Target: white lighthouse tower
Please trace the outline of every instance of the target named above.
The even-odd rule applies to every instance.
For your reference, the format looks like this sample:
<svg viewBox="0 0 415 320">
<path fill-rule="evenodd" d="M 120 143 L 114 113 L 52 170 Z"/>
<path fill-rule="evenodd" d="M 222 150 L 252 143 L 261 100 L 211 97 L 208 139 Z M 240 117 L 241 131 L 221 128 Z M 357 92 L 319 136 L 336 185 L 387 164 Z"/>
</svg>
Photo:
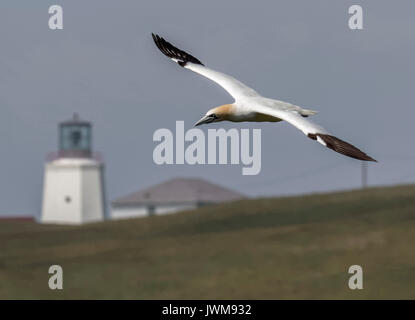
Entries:
<svg viewBox="0 0 415 320">
<path fill-rule="evenodd" d="M 74 114 L 73 119 L 63 122 L 59 124 L 59 150 L 54 160 L 46 163 L 45 168 L 42 211 L 40 223 L 67 224 L 83 224 L 83 223 L 100 221 L 104 219 L 105 204 L 103 172 L 104 167 L 102 162 L 93 159 L 92 154 L 92 127 L 90 122 L 80 120 L 77 114 Z"/>
</svg>

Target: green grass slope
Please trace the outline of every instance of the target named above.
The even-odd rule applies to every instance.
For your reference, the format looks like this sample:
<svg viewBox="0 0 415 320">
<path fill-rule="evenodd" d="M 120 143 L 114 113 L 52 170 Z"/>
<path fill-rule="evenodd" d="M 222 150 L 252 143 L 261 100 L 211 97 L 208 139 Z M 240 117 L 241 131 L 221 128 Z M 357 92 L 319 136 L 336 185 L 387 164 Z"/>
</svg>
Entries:
<svg viewBox="0 0 415 320">
<path fill-rule="evenodd" d="M 40 225 L 32 222 L 0 220 L 0 299 L 23 298 L 82 299 L 86 298 L 179 299 L 282 299 L 287 298 L 334 299 L 415 298 L 415 185 L 338 193 L 270 199 L 247 200 L 195 210 L 169 216 L 115 221 L 76 227 Z M 48 269 L 53 263 L 63 266 L 64 289 L 52 291 L 48 287 Z M 348 286 L 348 267 L 355 264 L 362 266 L 364 273 L 364 290 L 350 290 Z"/>
</svg>

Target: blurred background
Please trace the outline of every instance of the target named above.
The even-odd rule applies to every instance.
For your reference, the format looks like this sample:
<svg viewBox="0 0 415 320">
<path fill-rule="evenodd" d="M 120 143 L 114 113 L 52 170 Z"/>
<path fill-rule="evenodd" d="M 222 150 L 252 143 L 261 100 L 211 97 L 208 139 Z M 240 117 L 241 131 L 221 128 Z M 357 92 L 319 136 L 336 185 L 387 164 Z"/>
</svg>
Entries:
<svg viewBox="0 0 415 320">
<path fill-rule="evenodd" d="M 415 298 L 415 259 L 411 245 L 414 241 L 415 177 L 412 119 L 415 114 L 412 100 L 415 69 L 412 59 L 415 52 L 413 2 L 367 1 L 363 2 L 363 30 L 350 30 L 348 26 L 350 1 L 179 1 L 55 1 L 63 10 L 63 30 L 50 30 L 48 26 L 50 1 L 8 1 L 1 2 L 0 19 L 0 144 L 2 151 L 0 171 L 0 237 L 4 248 L 0 254 L 0 298 L 385 298 Z M 161 127 L 175 131 L 175 121 L 183 120 L 187 130 L 210 108 L 233 101 L 225 91 L 212 82 L 177 66 L 159 52 L 152 42 L 151 32 L 157 33 L 198 58 L 211 68 L 233 75 L 265 96 L 287 101 L 320 112 L 312 119 L 341 138 L 354 144 L 379 161 L 362 169 L 361 162 L 347 158 L 306 139 L 302 133 L 286 123 L 234 124 L 213 124 L 211 128 L 262 128 L 262 170 L 258 176 L 241 176 L 241 165 L 185 165 L 157 166 L 153 161 L 153 132 Z M 76 226 L 41 225 L 27 218 L 41 218 L 45 168 L 51 153 L 59 151 L 58 123 L 70 119 L 74 113 L 93 124 L 92 151 L 100 154 L 98 162 L 105 164 L 102 201 L 107 216 L 111 211 L 111 202 L 148 205 L 147 188 L 177 179 L 198 179 L 244 197 L 236 201 L 213 205 L 211 189 L 194 198 L 185 192 L 180 195 L 198 205 L 179 207 L 189 211 L 173 215 L 146 217 L 154 207 L 141 218 Z M 348 267 L 354 264 L 362 265 L 367 283 L 364 290 L 352 291 L 347 287 Z M 49 291 L 47 269 L 52 264 L 61 264 L 64 270 L 64 291 Z M 161 192 L 164 200 L 177 196 Z"/>
</svg>

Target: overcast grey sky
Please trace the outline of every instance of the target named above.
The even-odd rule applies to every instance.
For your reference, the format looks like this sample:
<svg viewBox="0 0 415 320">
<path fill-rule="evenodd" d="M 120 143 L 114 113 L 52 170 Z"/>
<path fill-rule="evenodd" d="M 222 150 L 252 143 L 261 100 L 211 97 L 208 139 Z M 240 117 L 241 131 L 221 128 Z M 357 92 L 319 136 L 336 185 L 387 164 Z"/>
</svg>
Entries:
<svg viewBox="0 0 415 320">
<path fill-rule="evenodd" d="M 415 110 L 413 101 L 415 68 L 414 61 L 415 2 L 411 1 L 239 1 L 212 0 L 208 1 L 28 1 L 3 0 L 0 5 L 0 139 L 1 155 L 0 178 L 0 215 L 37 214 L 40 210 L 45 155 L 57 148 L 57 123 L 70 117 L 75 111 L 94 124 L 94 149 L 103 153 L 106 165 L 107 194 L 109 200 L 176 176 L 198 176 L 253 196 L 292 194 L 354 188 L 360 185 L 360 162 L 340 155 L 308 139 L 299 131 L 286 123 L 238 124 L 215 123 L 211 128 L 262 128 L 262 172 L 257 176 L 241 176 L 241 166 L 229 165 L 186 165 L 158 166 L 153 163 L 153 132 L 160 127 L 174 129 L 176 120 L 184 120 L 187 130 L 211 107 L 232 102 L 226 92 L 212 82 L 177 66 L 161 54 L 152 43 L 151 32 L 158 33 L 179 47 L 190 52 L 210 67 L 234 76 L 264 95 L 320 111 L 313 119 L 341 138 L 354 144 L 378 160 L 377 164 L 369 163 L 369 184 L 379 185 L 415 182 L 415 152 L 413 138 Z M 353 4 L 361 4 L 364 11 L 364 31 L 353 31 L 348 28 L 348 7 Z M 63 5 L 64 30 L 51 31 L 48 27 L 48 7 L 53 4 Z"/>
</svg>

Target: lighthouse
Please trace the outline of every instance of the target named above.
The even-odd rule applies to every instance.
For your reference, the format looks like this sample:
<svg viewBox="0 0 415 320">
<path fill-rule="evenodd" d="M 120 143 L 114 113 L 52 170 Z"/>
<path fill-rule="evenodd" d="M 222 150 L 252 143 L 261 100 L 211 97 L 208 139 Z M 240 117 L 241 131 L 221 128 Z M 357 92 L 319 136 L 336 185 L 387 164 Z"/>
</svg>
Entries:
<svg viewBox="0 0 415 320">
<path fill-rule="evenodd" d="M 105 206 L 104 171 L 104 164 L 93 156 L 92 149 L 92 126 L 90 122 L 81 120 L 76 113 L 72 119 L 59 124 L 59 149 L 53 159 L 45 164 L 42 209 L 40 223 L 65 224 L 80 224 L 101 221 L 104 219 Z"/>
</svg>

